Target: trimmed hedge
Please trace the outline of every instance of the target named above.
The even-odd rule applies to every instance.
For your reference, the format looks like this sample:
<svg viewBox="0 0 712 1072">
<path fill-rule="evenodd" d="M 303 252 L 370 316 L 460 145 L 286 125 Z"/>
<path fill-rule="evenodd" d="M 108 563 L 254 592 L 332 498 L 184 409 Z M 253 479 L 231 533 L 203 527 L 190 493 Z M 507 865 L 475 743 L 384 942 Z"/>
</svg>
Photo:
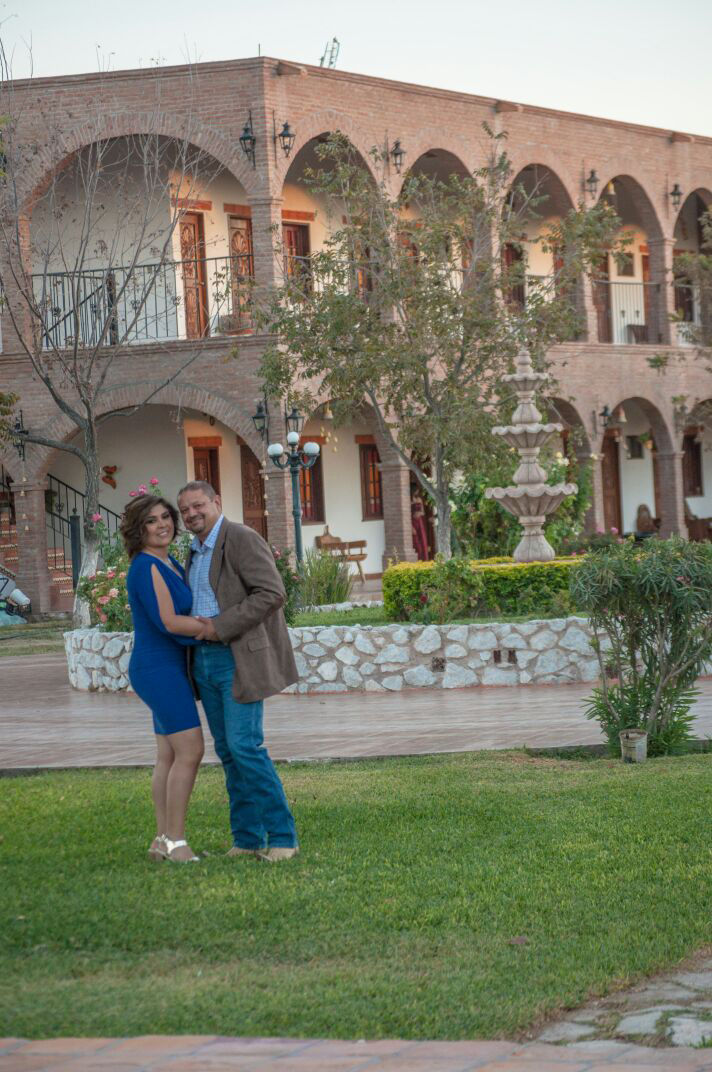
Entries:
<svg viewBox="0 0 712 1072">
<path fill-rule="evenodd" d="M 554 615 L 572 613 L 574 609 L 569 592 L 571 573 L 581 562 L 582 558 L 558 559 L 543 563 L 515 563 L 512 559 L 493 559 L 472 561 L 471 568 L 481 576 L 482 588 L 478 613 L 487 614 L 526 615 L 531 614 Z M 427 614 L 427 590 L 431 585 L 436 562 L 415 562 L 389 566 L 383 575 L 382 585 L 385 611 L 388 618 L 401 621 L 422 620 Z"/>
</svg>

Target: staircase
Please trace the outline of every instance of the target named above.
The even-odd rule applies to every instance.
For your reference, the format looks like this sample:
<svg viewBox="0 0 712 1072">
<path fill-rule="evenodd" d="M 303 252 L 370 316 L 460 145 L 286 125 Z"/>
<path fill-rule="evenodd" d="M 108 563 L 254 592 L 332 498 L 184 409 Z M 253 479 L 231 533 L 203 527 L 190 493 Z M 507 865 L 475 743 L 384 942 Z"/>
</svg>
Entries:
<svg viewBox="0 0 712 1072">
<path fill-rule="evenodd" d="M 67 558 L 63 548 L 48 547 L 47 553 L 50 587 L 50 610 L 58 612 L 71 612 L 74 604 L 74 593 L 72 585 L 72 575 L 71 558 Z M 18 545 L 16 525 L 5 514 L 0 514 L 0 568 L 16 579 L 18 562 Z"/>
</svg>

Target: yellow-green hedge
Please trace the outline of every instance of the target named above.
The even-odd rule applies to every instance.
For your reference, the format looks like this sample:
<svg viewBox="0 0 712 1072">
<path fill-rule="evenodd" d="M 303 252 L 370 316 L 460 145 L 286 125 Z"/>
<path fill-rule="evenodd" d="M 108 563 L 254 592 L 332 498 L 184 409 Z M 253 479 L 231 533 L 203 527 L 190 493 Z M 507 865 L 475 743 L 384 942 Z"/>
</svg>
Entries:
<svg viewBox="0 0 712 1072">
<path fill-rule="evenodd" d="M 569 595 L 570 572 L 581 562 L 581 558 L 556 559 L 546 563 L 516 563 L 508 558 L 477 560 L 471 563 L 472 569 L 481 574 L 483 584 L 480 611 L 484 614 L 516 615 L 569 613 L 573 611 Z M 432 562 L 416 562 L 391 565 L 384 573 L 382 582 L 385 613 L 391 618 L 402 621 L 422 618 L 423 608 L 421 596 L 436 564 Z"/>
</svg>

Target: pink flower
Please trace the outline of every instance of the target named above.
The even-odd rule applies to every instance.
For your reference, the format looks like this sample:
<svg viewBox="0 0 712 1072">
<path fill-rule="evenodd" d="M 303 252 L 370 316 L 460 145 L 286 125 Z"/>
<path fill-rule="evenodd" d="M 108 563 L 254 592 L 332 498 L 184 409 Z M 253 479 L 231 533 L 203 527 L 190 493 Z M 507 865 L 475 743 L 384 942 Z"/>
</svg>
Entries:
<svg viewBox="0 0 712 1072">
<path fill-rule="evenodd" d="M 134 491 L 130 491 L 129 494 L 130 497 L 136 497 L 138 494 L 138 492 Z"/>
<path fill-rule="evenodd" d="M 118 589 L 114 587 L 109 590 L 108 595 L 111 598 L 115 598 L 119 595 L 119 591 Z"/>
<path fill-rule="evenodd" d="M 97 512 L 91 516 L 91 520 L 94 522 L 98 522 L 102 520 L 102 516 L 101 513 Z"/>
<path fill-rule="evenodd" d="M 113 578 L 115 575 L 115 571 L 110 569 L 108 569 L 106 574 L 108 578 Z"/>
<path fill-rule="evenodd" d="M 104 612 L 99 612 L 98 615 L 99 619 L 103 622 L 107 622 L 107 616 Z"/>
<path fill-rule="evenodd" d="M 601 535 L 604 534 L 604 529 L 601 527 L 597 527 L 596 529 L 596 533 Z"/>
<path fill-rule="evenodd" d="M 149 482 L 152 486 L 156 487 L 159 483 L 159 482 L 158 478 L 154 477 L 151 477 Z"/>
<path fill-rule="evenodd" d="M 619 531 L 616 527 L 612 526 L 611 525 L 610 531 L 612 534 L 617 535 Z"/>
<path fill-rule="evenodd" d="M 138 488 L 139 495 L 140 494 L 146 494 L 147 492 L 147 486 L 144 484 L 140 484 Z"/>
<path fill-rule="evenodd" d="M 105 595 L 98 597 L 97 602 L 97 603 L 101 605 L 103 605 L 102 606 L 107 604 L 108 603 L 110 598 L 109 595 Z"/>
</svg>

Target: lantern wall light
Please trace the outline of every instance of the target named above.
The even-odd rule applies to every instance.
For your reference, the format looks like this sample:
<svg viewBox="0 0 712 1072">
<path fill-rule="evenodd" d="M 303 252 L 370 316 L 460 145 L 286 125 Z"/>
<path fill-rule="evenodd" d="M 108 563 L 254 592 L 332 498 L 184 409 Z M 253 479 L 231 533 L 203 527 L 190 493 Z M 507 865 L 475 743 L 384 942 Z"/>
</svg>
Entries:
<svg viewBox="0 0 712 1072">
<path fill-rule="evenodd" d="M 254 167 L 256 167 L 256 156 L 255 152 L 256 140 L 257 140 L 253 130 L 251 110 L 248 119 L 244 126 L 243 131 L 239 139 L 240 145 L 243 151 Z"/>
<path fill-rule="evenodd" d="M 289 157 L 296 139 L 296 133 L 292 131 L 289 122 L 285 121 L 279 133 L 277 133 L 275 116 L 273 111 L 273 139 L 275 147 L 275 155 L 276 153 L 276 146 L 278 142 L 282 149 L 285 158 Z"/>
<path fill-rule="evenodd" d="M 396 139 L 393 144 L 390 150 L 390 155 L 393 161 L 396 172 L 400 174 L 402 169 L 404 158 L 406 154 L 406 150 L 404 150 L 399 139 Z"/>
<path fill-rule="evenodd" d="M 591 197 L 595 197 L 596 195 L 599 183 L 599 179 L 595 170 L 592 168 L 588 176 L 585 180 L 585 185 L 587 190 Z"/>
<path fill-rule="evenodd" d="M 675 209 L 679 208 L 681 203 L 683 194 L 677 181 L 669 193 L 672 204 Z"/>
</svg>

